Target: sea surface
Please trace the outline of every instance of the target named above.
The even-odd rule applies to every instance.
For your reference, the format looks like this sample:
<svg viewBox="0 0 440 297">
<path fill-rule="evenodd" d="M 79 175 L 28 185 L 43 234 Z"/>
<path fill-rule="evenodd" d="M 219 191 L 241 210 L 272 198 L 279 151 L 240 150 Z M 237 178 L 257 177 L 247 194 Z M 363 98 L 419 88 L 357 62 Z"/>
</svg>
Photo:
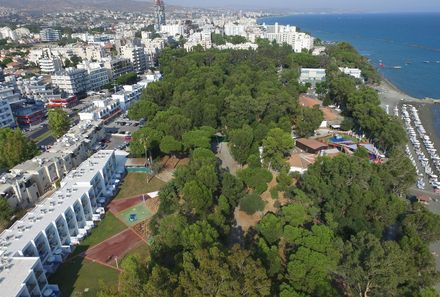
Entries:
<svg viewBox="0 0 440 297">
<path fill-rule="evenodd" d="M 279 17 L 271 17 L 260 19 L 259 23 L 273 24 L 277 22 L 283 25 L 291 24 L 299 27 L 301 31 L 310 33 L 314 36 L 326 41 L 347 41 L 354 45 L 361 54 L 369 58 L 371 63 L 378 68 L 379 72 L 401 90 L 411 96 L 418 98 L 433 98 L 440 99 L 440 13 L 417 14 L 349 14 L 337 15 L 333 14 L 309 15 L 299 15 Z M 384 68 L 379 67 L 380 61 L 384 63 Z M 395 69 L 394 66 L 401 66 L 401 69 Z M 440 112 L 435 114 L 440 117 Z"/>
</svg>

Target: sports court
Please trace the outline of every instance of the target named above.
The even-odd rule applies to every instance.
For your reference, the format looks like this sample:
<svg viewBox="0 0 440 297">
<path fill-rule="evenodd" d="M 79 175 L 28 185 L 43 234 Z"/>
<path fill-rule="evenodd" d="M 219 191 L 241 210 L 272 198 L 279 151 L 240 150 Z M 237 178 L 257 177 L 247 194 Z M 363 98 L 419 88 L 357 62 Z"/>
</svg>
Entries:
<svg viewBox="0 0 440 297">
<path fill-rule="evenodd" d="M 117 215 L 123 222 L 129 226 L 133 226 L 149 218 L 153 215 L 152 211 L 148 208 L 144 202 L 141 202 L 136 205 L 129 208 L 117 214 Z"/>
<path fill-rule="evenodd" d="M 96 261 L 110 265 L 115 266 L 115 259 L 120 259 L 131 250 L 145 243 L 134 231 L 130 229 L 126 229 L 118 234 L 106 240 L 91 248 L 86 251 L 86 258 L 92 260 Z"/>
<path fill-rule="evenodd" d="M 148 199 L 149 197 L 148 195 L 144 195 L 144 200 L 141 194 L 140 196 L 133 197 L 124 199 L 113 200 L 108 206 L 109 209 L 115 214 L 138 204 L 143 201 Z"/>
</svg>

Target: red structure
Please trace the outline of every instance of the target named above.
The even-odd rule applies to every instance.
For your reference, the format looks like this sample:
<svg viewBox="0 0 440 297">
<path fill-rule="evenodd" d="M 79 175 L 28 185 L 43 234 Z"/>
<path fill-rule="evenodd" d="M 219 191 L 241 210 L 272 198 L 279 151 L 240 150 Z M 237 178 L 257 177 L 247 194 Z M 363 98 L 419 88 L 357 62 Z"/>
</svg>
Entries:
<svg viewBox="0 0 440 297">
<path fill-rule="evenodd" d="M 43 120 L 46 115 L 46 109 L 44 108 L 44 104 L 34 104 L 32 105 L 25 105 L 14 109 L 14 114 L 17 121 L 17 124 L 22 127 L 30 126 L 35 125 L 43 121 Z"/>
<path fill-rule="evenodd" d="M 47 107 L 52 108 L 60 107 L 65 108 L 69 108 L 74 106 L 78 104 L 78 100 L 77 96 L 74 95 L 66 98 L 58 97 L 60 98 L 53 98 L 49 99 L 49 104 L 48 102 Z"/>
</svg>

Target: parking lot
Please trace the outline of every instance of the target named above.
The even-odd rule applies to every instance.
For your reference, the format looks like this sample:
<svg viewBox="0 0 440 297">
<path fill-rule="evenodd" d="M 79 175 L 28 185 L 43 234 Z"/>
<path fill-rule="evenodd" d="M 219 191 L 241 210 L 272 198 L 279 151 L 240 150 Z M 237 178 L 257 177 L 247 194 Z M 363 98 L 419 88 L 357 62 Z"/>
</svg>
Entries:
<svg viewBox="0 0 440 297">
<path fill-rule="evenodd" d="M 104 126 L 107 134 L 107 138 L 102 142 L 101 149 L 117 149 L 126 150 L 131 139 L 131 135 L 135 132 L 139 130 L 143 123 L 138 121 L 132 121 L 128 119 L 125 115 L 122 115 Z"/>
</svg>

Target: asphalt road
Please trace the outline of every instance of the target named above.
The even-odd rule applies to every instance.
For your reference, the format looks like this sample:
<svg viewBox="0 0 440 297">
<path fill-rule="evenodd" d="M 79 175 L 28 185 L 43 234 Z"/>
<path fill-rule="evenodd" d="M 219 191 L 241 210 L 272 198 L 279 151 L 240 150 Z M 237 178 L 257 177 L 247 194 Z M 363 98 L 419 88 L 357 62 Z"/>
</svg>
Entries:
<svg viewBox="0 0 440 297">
<path fill-rule="evenodd" d="M 53 136 L 50 136 L 46 138 L 37 143 L 38 148 L 39 147 L 44 146 L 48 146 L 53 144 L 57 141 L 56 140 Z"/>
<path fill-rule="evenodd" d="M 48 131 L 48 127 L 47 125 L 43 127 L 40 127 L 40 126 L 31 131 L 25 133 L 28 138 L 34 139 L 40 136 Z"/>
</svg>

